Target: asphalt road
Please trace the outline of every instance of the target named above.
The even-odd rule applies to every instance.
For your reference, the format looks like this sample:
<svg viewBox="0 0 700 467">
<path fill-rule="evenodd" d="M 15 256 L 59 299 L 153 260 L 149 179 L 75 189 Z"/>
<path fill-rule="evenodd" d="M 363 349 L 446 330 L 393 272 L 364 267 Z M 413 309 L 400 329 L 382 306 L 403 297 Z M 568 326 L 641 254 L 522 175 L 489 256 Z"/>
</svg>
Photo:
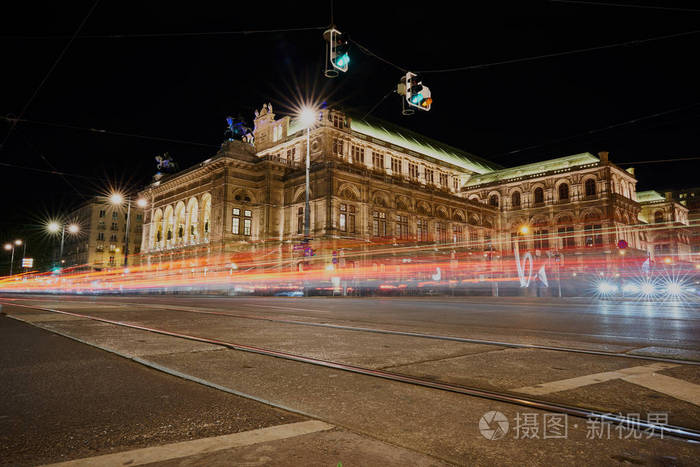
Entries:
<svg viewBox="0 0 700 467">
<path fill-rule="evenodd" d="M 303 420 L 300 416 L 151 370 L 136 363 L 0 315 L 0 455 L 0 463 L 15 465 L 33 465 L 95 455 L 125 449 L 225 434 Z"/>
<path fill-rule="evenodd" d="M 515 343 L 554 346 L 679 359 L 690 363 L 700 361 L 699 311 L 695 305 L 652 304 L 542 299 L 444 298 L 278 298 L 177 296 L 29 297 L 0 297 L 4 312 L 41 327 L 75 337 L 122 354 L 144 358 L 152 362 L 335 423 L 360 433 L 452 463 L 490 465 L 507 456 L 511 462 L 550 466 L 554 459 L 588 460 L 591 465 L 619 462 L 685 464 L 698 455 L 697 447 L 673 441 L 646 440 L 588 441 L 585 420 L 573 425 L 565 443 L 486 444 L 477 429 L 480 415 L 496 407 L 513 421 L 523 409 L 391 382 L 386 384 L 373 378 L 317 368 L 310 365 L 218 348 L 211 345 L 24 307 L 12 307 L 9 303 L 43 307 L 301 355 L 483 389 L 533 395 L 543 400 L 616 413 L 667 413 L 670 423 L 700 430 L 700 366 L 680 363 L 656 366 L 653 361 L 536 349 L 518 348 L 351 330 L 346 327 L 404 331 Z"/>
</svg>

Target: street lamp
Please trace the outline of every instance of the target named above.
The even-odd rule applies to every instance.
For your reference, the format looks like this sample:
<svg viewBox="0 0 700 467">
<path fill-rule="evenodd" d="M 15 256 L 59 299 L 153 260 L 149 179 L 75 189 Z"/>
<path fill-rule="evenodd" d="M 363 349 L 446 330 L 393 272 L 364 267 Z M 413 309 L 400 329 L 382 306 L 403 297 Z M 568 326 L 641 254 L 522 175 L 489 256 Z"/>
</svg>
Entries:
<svg viewBox="0 0 700 467">
<path fill-rule="evenodd" d="M 115 192 L 111 195 L 109 199 L 112 204 L 116 206 L 121 206 L 125 201 L 127 205 L 126 228 L 125 238 L 124 257 L 124 267 L 128 267 L 129 237 L 131 215 L 130 214 L 132 198 Z M 146 200 L 140 197 L 136 202 L 137 206 L 144 209 L 148 204 Z"/>
<path fill-rule="evenodd" d="M 23 242 L 19 239 L 18 239 L 13 242 L 9 242 L 4 245 L 4 249 L 7 251 L 11 251 L 11 255 L 10 270 L 9 275 L 11 276 L 13 275 L 14 253 L 15 246 L 21 246 Z"/>
<path fill-rule="evenodd" d="M 310 236 L 310 129 L 313 127 L 317 120 L 318 110 L 307 106 L 301 109 L 298 115 L 299 122 L 306 131 L 306 147 L 305 182 L 305 198 L 304 221 L 304 241 L 308 243 Z"/>
<path fill-rule="evenodd" d="M 60 268 L 63 262 L 63 255 L 66 227 L 68 227 L 68 233 L 75 235 L 80 231 L 80 227 L 74 223 L 66 225 L 65 223 L 60 224 L 56 221 L 52 221 L 47 225 L 47 229 L 50 233 L 55 234 L 61 231 L 61 239 L 58 262 Z"/>
</svg>

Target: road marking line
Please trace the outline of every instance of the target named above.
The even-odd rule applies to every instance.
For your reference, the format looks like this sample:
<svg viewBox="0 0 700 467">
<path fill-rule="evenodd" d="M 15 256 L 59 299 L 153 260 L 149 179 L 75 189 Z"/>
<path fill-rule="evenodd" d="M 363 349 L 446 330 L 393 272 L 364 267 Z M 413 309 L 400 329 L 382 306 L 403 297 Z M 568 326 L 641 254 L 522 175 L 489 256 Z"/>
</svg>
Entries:
<svg viewBox="0 0 700 467">
<path fill-rule="evenodd" d="M 659 392 L 669 395 L 677 399 L 686 401 L 700 407 L 700 385 L 688 382 L 661 374 L 652 373 L 650 374 L 642 374 L 626 376 L 621 379 L 623 380 Z"/>
<path fill-rule="evenodd" d="M 122 466 L 126 465 L 133 466 L 192 456 L 205 453 L 294 437 L 332 429 L 335 426 L 316 420 L 280 425 L 238 433 L 169 444 L 161 446 L 146 448 L 52 464 L 44 467 L 55 467 Z"/>
<path fill-rule="evenodd" d="M 634 367 L 588 375 L 540 384 L 533 386 L 517 388 L 513 391 L 534 395 L 542 395 L 562 391 L 574 389 L 584 386 L 590 385 L 617 379 L 621 379 L 638 375 L 644 375 L 653 373 L 662 370 L 675 367 L 680 365 L 662 363 L 653 363 L 655 364 Z"/>
</svg>

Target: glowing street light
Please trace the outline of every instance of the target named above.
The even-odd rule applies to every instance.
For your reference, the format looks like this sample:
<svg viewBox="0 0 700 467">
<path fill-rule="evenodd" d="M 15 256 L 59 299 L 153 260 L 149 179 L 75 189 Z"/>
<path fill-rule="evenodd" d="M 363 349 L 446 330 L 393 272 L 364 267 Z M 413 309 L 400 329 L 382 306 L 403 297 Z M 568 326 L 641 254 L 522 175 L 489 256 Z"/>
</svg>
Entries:
<svg viewBox="0 0 700 467">
<path fill-rule="evenodd" d="M 519 232 L 524 235 L 526 235 L 528 234 L 530 229 L 529 228 L 527 225 L 524 225 L 520 227 Z"/>
<path fill-rule="evenodd" d="M 115 191 L 109 198 L 110 202 L 114 205 L 121 206 L 125 201 L 127 205 L 126 226 L 124 257 L 124 267 L 128 267 L 128 262 L 130 221 L 131 217 L 130 214 L 132 198 L 127 196 L 127 197 Z M 136 203 L 139 208 L 145 208 L 148 204 L 147 200 L 143 198 L 139 198 Z"/>
<path fill-rule="evenodd" d="M 15 246 L 20 246 L 24 243 L 21 241 L 23 240 L 17 239 L 12 242 L 9 242 L 4 245 L 4 249 L 7 251 L 11 251 L 11 256 L 10 269 L 9 273 L 11 277 L 13 274 L 14 256 Z"/>
<path fill-rule="evenodd" d="M 310 130 L 317 121 L 319 110 L 309 106 L 305 106 L 300 109 L 298 116 L 299 123 L 306 129 L 306 157 L 305 180 L 305 198 L 304 221 L 304 241 L 308 243 L 310 235 L 310 151 Z"/>
<path fill-rule="evenodd" d="M 60 224 L 55 221 L 50 221 L 46 226 L 48 232 L 52 234 L 56 234 L 61 230 L 61 238 L 59 254 L 59 263 L 63 263 L 63 254 L 65 237 L 66 227 L 68 228 L 68 232 L 73 235 L 77 234 L 80 230 L 80 228 L 77 224 L 73 223 L 68 225 L 64 223 Z"/>
</svg>

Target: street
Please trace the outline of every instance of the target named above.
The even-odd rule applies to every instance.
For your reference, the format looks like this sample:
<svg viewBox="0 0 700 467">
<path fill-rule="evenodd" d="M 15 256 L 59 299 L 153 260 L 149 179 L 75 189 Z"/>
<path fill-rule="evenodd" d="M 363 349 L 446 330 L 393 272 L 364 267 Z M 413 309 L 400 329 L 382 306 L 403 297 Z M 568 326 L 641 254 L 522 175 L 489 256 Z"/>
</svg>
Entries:
<svg viewBox="0 0 700 467">
<path fill-rule="evenodd" d="M 5 439 L 35 439 L 35 429 L 54 446 L 35 459 L 10 442 L 8 452 L 22 460 L 63 460 L 232 432 L 314 418 L 355 434 L 404 449 L 435 464 L 488 465 L 507 455 L 511 461 L 540 465 L 588 456 L 592 464 L 620 462 L 691 464 L 698 455 L 698 445 L 684 441 L 700 430 L 700 354 L 697 307 L 686 305 L 525 299 L 457 298 L 426 299 L 201 297 L 191 296 L 7 296 L 0 298 L 3 314 L 134 360 L 127 360 L 31 327 L 4 340 L 3 368 L 21 368 L 22 348 L 29 339 L 58 369 L 38 373 L 48 391 L 2 409 L 14 421 L 9 431 L 23 434 Z M 561 406 L 579 408 L 682 428 L 679 436 L 611 423 L 608 434 L 594 429 L 591 417 L 566 415 L 566 431 L 546 436 L 545 416 Z M 135 423 L 139 436 L 125 436 L 97 407 L 107 398 L 112 415 L 128 407 L 141 417 L 148 412 L 132 401 L 166 412 Z M 487 439 L 488 431 L 481 431 L 480 418 L 493 410 L 504 415 L 509 427 L 500 439 Z M 36 385 L 20 371 L 7 370 L 4 402 Z M 68 415 L 61 410 L 74 394 L 95 394 L 95 400 L 83 402 L 90 409 Z M 289 413 L 167 375 L 164 371 L 288 409 Z M 211 410 L 223 396 L 247 406 L 234 417 Z M 97 352 L 112 364 L 78 365 L 80 352 Z M 110 368 L 133 367 L 135 384 Z M 172 407 L 152 402 L 173 396 L 178 405 Z M 94 426 L 104 426 L 109 436 L 96 438 Z M 527 405 L 530 400 L 548 404 L 549 410 Z M 75 441 L 54 443 L 57 432 Z M 19 412 L 35 414 L 18 425 Z M 51 337 L 40 340 L 27 335 L 39 332 Z M 84 384 L 98 384 L 98 389 L 79 389 Z M 390 380 L 395 374 L 412 382 Z M 324 457 L 318 465 L 333 465 Z M 4 318 L 14 326 L 27 326 Z"/>
</svg>

